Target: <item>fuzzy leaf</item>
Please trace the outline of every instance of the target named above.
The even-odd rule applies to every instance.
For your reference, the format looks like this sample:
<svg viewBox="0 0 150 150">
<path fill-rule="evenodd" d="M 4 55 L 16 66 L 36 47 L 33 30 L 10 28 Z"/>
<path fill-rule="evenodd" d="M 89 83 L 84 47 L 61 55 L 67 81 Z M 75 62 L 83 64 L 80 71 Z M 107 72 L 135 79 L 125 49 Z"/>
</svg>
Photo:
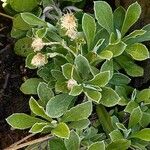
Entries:
<svg viewBox="0 0 150 150">
<path fill-rule="evenodd" d="M 50 150 L 68 150 L 66 148 L 63 140 L 59 138 L 55 138 L 55 139 L 48 140 L 50 141 L 48 142 Z"/>
<path fill-rule="evenodd" d="M 75 63 L 78 71 L 82 74 L 83 78 L 88 76 L 90 72 L 90 66 L 88 60 L 83 56 L 82 55 L 78 55 L 75 60 Z"/>
<path fill-rule="evenodd" d="M 137 95 L 136 101 L 138 102 L 142 102 L 142 101 L 146 104 L 150 104 L 150 89 L 145 89 L 141 91 L 140 91 Z"/>
<path fill-rule="evenodd" d="M 58 127 L 56 127 L 50 132 L 53 134 L 58 137 L 63 138 L 67 138 L 68 140 L 70 133 L 70 131 L 68 127 L 65 123 L 60 123 L 56 126 Z"/>
<path fill-rule="evenodd" d="M 26 57 L 31 53 L 33 52 L 33 49 L 31 47 L 32 39 L 27 37 L 25 37 L 20 39 L 15 43 L 15 45 L 14 50 L 16 54 L 21 56 Z"/>
<path fill-rule="evenodd" d="M 105 145 L 104 141 L 100 142 L 96 142 L 90 145 L 91 146 L 87 149 L 90 150 L 105 150 Z"/>
<path fill-rule="evenodd" d="M 110 71 L 110 78 L 112 78 L 114 70 L 113 65 L 113 60 L 106 60 L 101 67 L 101 71 L 100 69 L 101 72 Z"/>
<path fill-rule="evenodd" d="M 126 44 L 126 40 L 127 41 L 131 39 L 135 38 L 142 35 L 146 33 L 146 31 L 141 29 L 142 30 L 136 30 L 131 33 L 123 38 L 123 42 L 124 40 Z"/>
<path fill-rule="evenodd" d="M 54 96 L 54 94 L 51 88 L 49 88 L 47 84 L 43 82 L 41 82 L 38 86 L 37 90 L 38 96 L 40 100 L 40 102 L 41 100 L 44 105 L 45 106 L 50 99 Z"/>
<path fill-rule="evenodd" d="M 130 113 L 134 110 L 133 109 L 137 108 L 138 107 L 138 103 L 134 102 L 136 101 L 131 100 L 131 102 L 130 100 L 126 107 L 124 111 Z"/>
<path fill-rule="evenodd" d="M 111 51 L 107 50 L 103 51 L 99 54 L 99 56 L 102 60 L 103 59 L 109 60 L 113 57 L 113 53 Z"/>
<path fill-rule="evenodd" d="M 137 132 L 130 137 L 135 138 L 136 138 L 146 141 L 148 141 L 149 143 L 150 139 L 150 129 L 148 128 L 144 128 L 146 129 L 143 129 Z"/>
<path fill-rule="evenodd" d="M 113 53 L 113 57 L 116 57 L 122 54 L 126 48 L 127 45 L 123 42 L 118 42 L 120 43 L 112 44 L 108 45 L 105 49 L 112 52 Z"/>
<path fill-rule="evenodd" d="M 99 24 L 104 28 L 111 34 L 111 31 L 112 33 L 114 29 L 113 22 L 113 13 L 111 8 L 108 3 L 107 3 L 103 1 L 97 1 L 95 2 L 94 3 L 94 8 L 95 16 L 98 21 Z"/>
<path fill-rule="evenodd" d="M 32 60 L 35 55 L 35 53 L 30 53 L 26 58 L 25 63 L 25 67 L 29 68 L 30 69 L 36 69 L 37 67 L 31 64 Z"/>
<path fill-rule="evenodd" d="M 149 58 L 149 52 L 145 45 L 144 45 L 140 43 L 136 43 L 132 45 L 130 45 L 128 46 L 125 51 L 133 57 L 133 59 L 140 61 L 144 60 L 148 58 Z"/>
<path fill-rule="evenodd" d="M 113 130 L 109 135 L 111 139 L 112 142 L 119 140 L 124 138 L 121 132 L 119 131 L 121 130 L 115 129 L 117 130 Z"/>
<path fill-rule="evenodd" d="M 142 117 L 142 112 L 140 108 L 141 107 L 137 107 L 136 109 L 135 107 L 131 113 L 131 115 L 129 121 L 129 126 L 128 124 L 129 128 L 135 127 L 134 126 L 138 123 L 139 123 Z"/>
<path fill-rule="evenodd" d="M 13 114 L 6 119 L 7 123 L 13 127 L 15 129 L 27 129 L 31 127 L 36 123 L 39 123 L 44 122 L 43 120 L 33 117 L 23 113 L 15 113 Z"/>
<path fill-rule="evenodd" d="M 79 150 L 80 144 L 80 140 L 79 136 L 75 131 L 71 131 L 70 134 L 69 138 L 67 140 L 66 138 L 64 142 L 67 149 L 68 150 Z"/>
<path fill-rule="evenodd" d="M 109 83 L 110 83 L 116 86 L 116 85 L 119 86 L 117 85 L 129 84 L 131 80 L 129 77 L 123 74 L 119 73 L 114 73 L 113 77 L 112 78 Z"/>
<path fill-rule="evenodd" d="M 78 129 L 82 130 L 83 129 L 87 128 L 90 124 L 90 121 L 87 119 L 85 119 L 83 120 L 71 122 L 69 125 L 69 128 Z"/>
<path fill-rule="evenodd" d="M 106 72 L 101 72 L 94 76 L 94 78 L 92 80 L 88 81 L 88 84 L 95 85 L 101 87 L 103 87 L 108 84 L 110 77 L 110 72 L 108 71 L 104 71 Z"/>
<path fill-rule="evenodd" d="M 37 0 L 10 0 L 9 2 L 11 6 L 15 11 L 20 12 L 27 12 L 33 10 L 38 4 Z"/>
<path fill-rule="evenodd" d="M 82 93 L 83 89 L 81 85 L 77 85 L 73 86 L 73 87 L 69 93 L 69 95 L 76 96 L 80 95 Z"/>
<path fill-rule="evenodd" d="M 122 34 L 123 37 L 125 34 L 129 29 L 139 18 L 141 13 L 141 9 L 140 5 L 136 2 L 134 3 L 128 7 L 125 17 L 121 32 Z"/>
<path fill-rule="evenodd" d="M 63 117 L 62 118 L 63 121 L 66 122 L 73 121 L 77 121 L 85 119 L 87 119 L 90 115 L 92 111 L 92 102 L 88 102 L 90 101 L 80 104 L 76 105 L 78 106 L 73 107 L 65 113 Z"/>
<path fill-rule="evenodd" d="M 131 143 L 131 141 L 124 139 L 120 139 L 122 140 L 118 140 L 109 144 L 106 149 L 107 150 L 126 150 L 130 147 Z"/>
<path fill-rule="evenodd" d="M 114 12 L 114 22 L 115 28 L 119 30 L 120 32 L 124 21 L 126 10 L 121 6 L 117 8 Z"/>
<path fill-rule="evenodd" d="M 42 132 L 44 129 L 45 128 L 48 126 L 48 123 L 35 123 L 32 127 L 29 132 L 31 133 L 35 133 L 34 134 Z"/>
<path fill-rule="evenodd" d="M 21 85 L 20 90 L 25 94 L 37 94 L 37 88 L 39 84 L 42 80 L 37 78 L 32 78 L 28 79 Z"/>
<path fill-rule="evenodd" d="M 90 51 L 93 44 L 93 42 L 95 37 L 96 27 L 95 19 L 91 16 L 85 13 L 83 16 L 82 21 L 82 28 L 85 35 L 87 42 L 89 52 Z"/>
<path fill-rule="evenodd" d="M 67 110 L 72 101 L 73 101 L 74 97 L 67 94 L 61 94 L 57 95 L 49 100 L 49 101 L 46 106 L 46 112 L 48 115 L 49 116 L 53 118 L 58 118 L 64 114 Z"/>
<path fill-rule="evenodd" d="M 25 13 L 21 13 L 21 16 L 24 21 L 28 24 L 34 26 L 47 26 L 47 23 L 33 14 L 32 13 L 24 12 Z"/>
<path fill-rule="evenodd" d="M 67 63 L 63 65 L 62 68 L 62 72 L 65 78 L 67 79 L 71 79 L 73 75 L 73 72 L 74 68 L 72 64 L 68 63 Z"/>
<path fill-rule="evenodd" d="M 99 103 L 99 101 L 100 101 L 102 96 L 100 92 L 98 91 L 86 88 L 87 89 L 84 89 L 85 94 L 89 99 L 90 100 L 94 101 L 95 102 Z"/>
<path fill-rule="evenodd" d="M 102 99 L 101 97 L 100 104 L 101 102 L 104 106 L 108 107 L 111 107 L 117 105 L 120 99 L 119 95 L 112 89 L 108 87 L 104 87 L 102 90 L 101 95 L 102 93 Z"/>
<path fill-rule="evenodd" d="M 127 74 L 133 77 L 143 76 L 144 71 L 143 68 L 134 63 L 134 61 L 130 58 L 129 57 L 124 55 L 120 55 L 120 56 L 116 58 L 117 63 L 127 72 Z"/>
<path fill-rule="evenodd" d="M 31 97 L 29 101 L 29 105 L 31 110 L 35 115 L 40 116 L 50 121 L 52 121 L 52 120 L 46 113 L 43 107 L 39 105 L 37 101 L 32 97 Z"/>
</svg>

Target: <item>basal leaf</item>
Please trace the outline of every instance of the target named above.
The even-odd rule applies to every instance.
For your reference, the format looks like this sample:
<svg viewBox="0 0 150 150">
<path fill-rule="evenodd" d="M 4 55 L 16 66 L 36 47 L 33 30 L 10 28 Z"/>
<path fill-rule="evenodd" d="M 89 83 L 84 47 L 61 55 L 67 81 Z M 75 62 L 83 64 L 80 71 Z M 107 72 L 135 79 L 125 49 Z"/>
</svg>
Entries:
<svg viewBox="0 0 150 150">
<path fill-rule="evenodd" d="M 140 139 L 146 141 L 148 141 L 149 143 L 150 139 L 150 129 L 149 128 L 145 128 L 141 130 L 132 135 L 131 137 Z"/>
<path fill-rule="evenodd" d="M 110 72 L 108 71 L 104 71 L 106 72 L 101 72 L 94 76 L 94 78 L 92 80 L 88 81 L 88 84 L 95 85 L 101 87 L 103 87 L 108 84 L 110 77 Z"/>
<path fill-rule="evenodd" d="M 75 62 L 77 69 L 82 75 L 83 78 L 87 77 L 89 75 L 90 71 L 90 66 L 88 61 L 84 56 L 80 55 L 78 55 L 75 60 Z"/>
<path fill-rule="evenodd" d="M 62 68 L 62 72 L 65 78 L 67 79 L 71 79 L 73 76 L 73 72 L 74 68 L 72 64 L 68 63 L 67 63 L 63 65 Z"/>
<path fill-rule="evenodd" d="M 62 118 L 62 119 L 64 122 L 77 121 L 85 119 L 87 119 L 90 115 L 92 111 L 92 102 L 88 102 L 90 101 L 80 104 L 76 105 L 78 106 L 73 107 L 65 113 L 63 117 Z"/>
<path fill-rule="evenodd" d="M 150 104 L 150 89 L 145 89 L 141 91 L 140 91 L 137 95 L 136 101 L 138 102 L 142 102 L 142 101 L 146 104 Z"/>
<path fill-rule="evenodd" d="M 29 55 L 31 53 L 33 53 L 33 49 L 31 47 L 32 39 L 27 37 L 25 37 L 20 39 L 15 43 L 14 50 L 17 55 L 19 55 L 25 57 Z"/>
<path fill-rule="evenodd" d="M 39 84 L 42 80 L 37 78 L 32 78 L 28 79 L 21 85 L 20 90 L 25 94 L 37 94 L 37 88 Z"/>
<path fill-rule="evenodd" d="M 121 130 L 115 129 L 117 130 L 113 130 L 109 135 L 111 139 L 112 142 L 119 140 L 124 138 L 121 132 L 119 131 Z"/>
<path fill-rule="evenodd" d="M 41 83 L 39 84 L 37 90 L 38 96 L 40 100 L 40 102 L 41 100 L 44 106 L 45 106 L 50 99 L 54 96 L 54 94 L 51 88 L 49 88 L 47 84 L 43 82 L 39 82 Z"/>
<path fill-rule="evenodd" d="M 96 142 L 90 145 L 88 149 L 89 150 L 105 150 L 105 145 L 104 141 L 100 142 Z"/>
<path fill-rule="evenodd" d="M 42 132 L 44 129 L 44 128 L 48 126 L 48 123 L 43 123 L 45 122 L 41 123 L 35 123 L 32 127 L 29 132 L 31 133 L 35 133 L 34 134 Z"/>
<path fill-rule="evenodd" d="M 136 109 L 135 107 L 131 113 L 129 121 L 129 123 L 128 127 L 131 128 L 138 124 L 140 121 L 142 117 L 142 112 L 140 108 L 141 107 L 137 107 Z"/>
<path fill-rule="evenodd" d="M 84 88 L 80 85 L 75 85 L 75 87 L 74 85 L 69 93 L 69 95 L 76 96 L 80 95 L 82 93 L 83 89 Z"/>
<path fill-rule="evenodd" d="M 131 143 L 131 141 L 124 139 L 120 139 L 122 140 L 118 140 L 109 144 L 106 149 L 107 150 L 121 150 L 119 149 L 123 150 L 126 150 L 130 147 Z"/>
<path fill-rule="evenodd" d="M 63 123 L 59 123 L 51 132 L 52 134 L 58 137 L 68 139 L 70 135 L 70 131 L 68 127 L 65 123 L 61 122 Z"/>
<path fill-rule="evenodd" d="M 96 26 L 95 19 L 91 16 L 85 13 L 83 16 L 82 21 L 82 27 L 84 34 L 85 34 L 88 47 L 89 52 L 90 51 L 93 44 L 94 38 L 95 38 Z"/>
<path fill-rule="evenodd" d="M 126 48 L 127 45 L 123 42 L 121 40 L 121 42 L 113 44 L 110 44 L 104 49 L 110 51 L 113 53 L 113 57 L 116 57 L 122 54 Z"/>
<path fill-rule="evenodd" d="M 114 73 L 113 77 L 112 78 L 109 83 L 113 84 L 114 85 L 120 85 L 129 84 L 131 80 L 129 77 L 123 74 L 119 73 Z"/>
<path fill-rule="evenodd" d="M 144 60 L 148 58 L 149 58 L 149 52 L 145 45 L 144 45 L 140 43 L 135 43 L 135 44 L 127 46 L 126 50 L 125 51 L 133 57 L 133 59 L 140 61 Z"/>
<path fill-rule="evenodd" d="M 85 119 L 83 120 L 71 122 L 69 125 L 69 128 L 77 129 L 81 130 L 86 128 L 90 125 L 90 121 L 87 119 Z"/>
<path fill-rule="evenodd" d="M 115 28 L 119 30 L 120 32 L 124 21 L 126 10 L 121 6 L 117 8 L 114 12 L 114 22 Z"/>
<path fill-rule="evenodd" d="M 53 118 L 57 118 L 63 115 L 67 110 L 72 101 L 73 101 L 74 97 L 67 94 L 61 94 L 57 95 L 49 100 L 49 101 L 46 106 L 46 112 L 48 115 L 49 116 Z"/>
<path fill-rule="evenodd" d="M 125 34 L 128 30 L 139 18 L 141 13 L 141 9 L 140 5 L 136 2 L 134 3 L 128 7 L 128 8 L 126 12 L 124 21 L 121 32 L 123 37 Z"/>
<path fill-rule="evenodd" d="M 124 111 L 130 113 L 136 108 L 138 107 L 138 103 L 137 103 L 133 100 L 129 101 L 129 102 L 126 107 Z"/>
<path fill-rule="evenodd" d="M 11 6 L 15 11 L 20 12 L 27 12 L 33 10 L 38 4 L 37 0 L 9 0 L 9 2 Z"/>
<path fill-rule="evenodd" d="M 33 14 L 28 12 L 23 12 L 25 13 L 21 13 L 21 16 L 24 21 L 28 24 L 34 26 L 42 26 L 47 27 L 47 23 Z"/>
<path fill-rule="evenodd" d="M 63 140 L 59 138 L 55 138 L 48 141 L 48 142 L 50 150 L 68 150 L 66 148 Z"/>
<path fill-rule="evenodd" d="M 107 3 L 104 1 L 98 1 L 94 2 L 94 8 L 95 16 L 98 21 L 98 23 L 110 33 L 114 31 L 113 20 L 113 13 L 111 8 L 108 3 Z"/>
<path fill-rule="evenodd" d="M 67 150 L 79 150 L 80 144 L 80 140 L 79 136 L 76 132 L 72 130 L 70 133 L 70 135 L 68 139 L 64 139 L 66 140 L 64 142 Z"/>
<path fill-rule="evenodd" d="M 101 95 L 102 93 L 102 99 L 101 97 L 100 103 L 107 107 L 111 107 L 117 105 L 120 99 L 119 95 L 111 88 L 107 87 L 104 87 L 102 90 Z"/>
<path fill-rule="evenodd" d="M 42 120 L 34 117 L 32 117 L 26 114 L 22 113 L 15 113 L 13 114 L 6 119 L 7 123 L 13 127 L 15 129 L 27 129 L 31 127 L 36 123 L 40 123 L 45 121 Z"/>
<path fill-rule="evenodd" d="M 100 101 L 102 96 L 100 92 L 96 90 L 92 90 L 92 89 L 87 88 L 85 89 L 84 90 L 85 95 L 89 98 L 88 99 L 93 101 L 97 103 L 99 103 L 99 101 Z"/>
<path fill-rule="evenodd" d="M 113 60 L 107 60 L 102 64 L 101 68 L 100 72 L 101 70 L 101 72 L 110 71 L 110 80 L 112 78 L 114 70 L 113 64 Z"/>
<path fill-rule="evenodd" d="M 43 107 L 39 105 L 37 101 L 32 97 L 31 97 L 29 101 L 29 105 L 31 110 L 35 115 L 40 116 L 50 121 L 52 121 L 52 120 L 46 113 Z"/>
</svg>

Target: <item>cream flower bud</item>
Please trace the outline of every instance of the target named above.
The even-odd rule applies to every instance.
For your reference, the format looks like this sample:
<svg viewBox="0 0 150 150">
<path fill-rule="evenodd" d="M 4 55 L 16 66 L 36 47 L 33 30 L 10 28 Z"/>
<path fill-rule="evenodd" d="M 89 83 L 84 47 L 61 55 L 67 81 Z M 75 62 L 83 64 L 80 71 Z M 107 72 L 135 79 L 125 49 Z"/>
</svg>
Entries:
<svg viewBox="0 0 150 150">
<path fill-rule="evenodd" d="M 77 34 L 77 21 L 74 15 L 72 14 L 74 13 L 69 13 L 65 14 L 65 15 L 61 17 L 60 22 L 61 28 L 66 30 L 66 33 L 64 33 L 72 39 L 76 39 L 75 38 Z"/>
<path fill-rule="evenodd" d="M 48 63 L 48 61 L 45 55 L 41 53 L 37 53 L 32 59 L 31 64 L 34 66 L 39 67 L 43 66 Z"/>
<path fill-rule="evenodd" d="M 40 51 L 44 46 L 44 43 L 41 38 L 34 38 L 33 42 L 32 42 L 31 46 L 34 50 L 34 52 Z"/>
<path fill-rule="evenodd" d="M 73 79 L 71 79 L 67 81 L 67 86 L 68 90 L 70 90 L 74 87 L 73 86 L 77 85 L 77 81 Z"/>
</svg>

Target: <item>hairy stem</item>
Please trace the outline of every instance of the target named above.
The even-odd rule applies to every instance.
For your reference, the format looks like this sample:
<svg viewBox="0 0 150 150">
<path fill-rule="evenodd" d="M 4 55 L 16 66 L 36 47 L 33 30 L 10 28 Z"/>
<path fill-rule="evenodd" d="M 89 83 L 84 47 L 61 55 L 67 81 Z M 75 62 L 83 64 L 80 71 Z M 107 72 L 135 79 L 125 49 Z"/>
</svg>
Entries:
<svg viewBox="0 0 150 150">
<path fill-rule="evenodd" d="M 109 136 L 109 134 L 112 130 L 113 131 L 114 128 L 113 127 L 111 121 L 110 115 L 109 114 L 103 105 L 100 104 L 96 106 L 96 111 L 99 119 L 99 123 L 100 122 L 102 126 L 104 131 L 106 132 L 107 136 Z"/>
</svg>

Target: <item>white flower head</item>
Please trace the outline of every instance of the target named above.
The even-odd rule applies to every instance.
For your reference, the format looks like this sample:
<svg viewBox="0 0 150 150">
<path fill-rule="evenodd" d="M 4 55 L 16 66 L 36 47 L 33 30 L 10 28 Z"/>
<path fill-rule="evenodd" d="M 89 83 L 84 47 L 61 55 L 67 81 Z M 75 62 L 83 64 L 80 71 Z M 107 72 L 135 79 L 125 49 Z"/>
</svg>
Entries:
<svg viewBox="0 0 150 150">
<path fill-rule="evenodd" d="M 39 67 L 43 66 L 48 63 L 48 61 L 46 55 L 45 55 L 41 53 L 38 53 L 32 58 L 31 63 L 33 66 Z"/>
<path fill-rule="evenodd" d="M 44 43 L 41 38 L 34 38 L 32 43 L 31 46 L 34 50 L 34 52 L 41 51 L 41 50 L 44 46 Z"/>
<path fill-rule="evenodd" d="M 73 79 L 71 79 L 67 81 L 67 86 L 68 90 L 71 90 L 76 84 L 77 86 L 77 81 Z"/>
<path fill-rule="evenodd" d="M 75 39 L 75 38 L 77 34 L 77 20 L 73 14 L 74 13 L 66 13 L 68 14 L 64 14 L 61 18 L 60 20 L 61 28 L 66 30 L 66 35 L 70 37 L 71 39 Z"/>
</svg>

